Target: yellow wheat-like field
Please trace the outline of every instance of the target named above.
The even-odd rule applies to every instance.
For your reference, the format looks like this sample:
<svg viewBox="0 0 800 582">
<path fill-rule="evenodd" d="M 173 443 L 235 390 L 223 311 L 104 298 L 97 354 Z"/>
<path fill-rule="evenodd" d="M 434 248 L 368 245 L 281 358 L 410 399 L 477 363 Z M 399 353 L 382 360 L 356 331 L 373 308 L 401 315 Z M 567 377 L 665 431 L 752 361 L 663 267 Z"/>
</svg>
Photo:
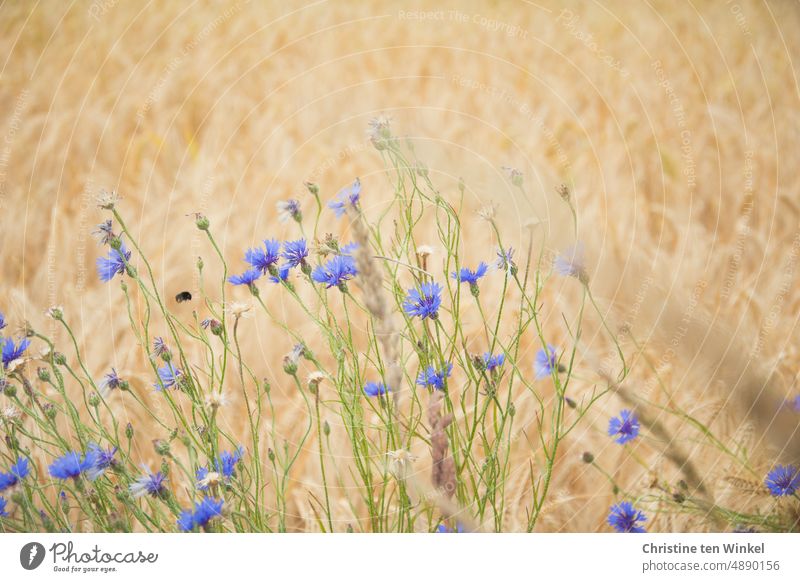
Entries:
<svg viewBox="0 0 800 582">
<path fill-rule="evenodd" d="M 574 243 L 569 210 L 555 191 L 560 182 L 569 185 L 577 208 L 579 236 L 586 246 L 593 292 L 630 353 L 643 346 L 621 391 L 604 398 L 561 448 L 551 495 L 536 529 L 542 531 L 601 531 L 612 495 L 609 485 L 579 457 L 590 450 L 624 487 L 646 494 L 655 477 L 677 481 L 681 464 L 690 463 L 701 473 L 713 499 L 757 508 L 766 501 L 713 448 L 697 446 L 697 434 L 658 407 L 676 402 L 703 420 L 726 446 L 752 448 L 753 465 L 765 473 L 776 459 L 800 459 L 796 415 L 774 414 L 776 401 L 797 394 L 800 232 L 800 97 L 798 81 L 800 11 L 796 3 L 735 0 L 724 2 L 529 2 L 521 0 L 428 3 L 386 2 L 95 2 L 5 2 L 0 8 L 0 308 L 16 326 L 27 320 L 68 351 L 64 332 L 43 315 L 46 307 L 62 304 L 94 375 L 114 366 L 155 409 L 159 407 L 143 352 L 133 340 L 119 287 L 98 282 L 93 263 L 103 252 L 90 233 L 104 217 L 93 201 L 100 189 L 115 189 L 123 197 L 120 208 L 148 255 L 166 296 L 199 287 L 194 263 L 203 255 L 209 282 L 222 273 L 190 213 L 205 213 L 232 269 L 240 270 L 243 249 L 267 237 L 297 237 L 294 225 L 277 223 L 275 202 L 294 196 L 313 210 L 303 181 L 317 182 L 325 200 L 359 175 L 367 216 L 391 199 L 391 186 L 365 133 L 368 119 L 382 113 L 391 116 L 394 133 L 409 136 L 444 197 L 456 197 L 459 178 L 466 184 L 463 257 L 492 258 L 492 233 L 475 211 L 492 202 L 507 240 L 524 249 L 529 230 L 544 234 L 548 251 Z M 306 410 L 280 367 L 292 340 L 260 314 L 242 322 L 243 349 L 256 374 L 271 380 L 279 414 L 275 421 L 282 438 L 296 438 Z M 515 424 L 531 430 L 513 442 L 512 473 L 506 484 L 505 530 L 524 530 L 537 421 L 532 403 L 520 400 Z M 296 531 L 317 530 L 309 499 L 320 494 L 318 452 L 313 438 L 292 473 L 289 525 Z M 577 399 L 599 384 L 615 353 L 596 317 L 587 321 L 572 390 Z M 632 457 L 604 434 L 606 422 L 633 397 L 656 405 L 643 409 L 666 428 L 639 442 Z M 361 509 L 345 469 L 349 446 L 333 411 L 326 413 L 341 480 L 331 490 L 337 524 L 358 523 Z M 543 299 L 554 342 L 567 343 L 560 314 L 574 315 L 578 288 L 566 280 L 553 285 Z M 151 440 L 158 437 L 143 414 L 120 397 L 110 401 L 117 420 L 136 425 L 136 452 L 144 463 L 154 461 Z M 647 524 L 652 531 L 705 530 L 719 526 L 697 515 L 658 514 Z M 236 384 L 222 413 L 222 426 L 237 436 L 249 429 Z M 263 291 L 267 301 L 313 341 L 313 327 L 273 289 Z M 502 165 L 523 171 L 527 196 L 511 187 Z M 425 482 L 431 455 L 422 448 L 413 468 Z M 198 303 L 178 304 L 168 306 L 190 322 Z M 465 316 L 464 327 L 478 338 L 483 328 Z M 346 224 L 326 220 L 324 229 L 341 234 Z M 228 288 L 233 299 L 247 300 L 247 290 Z M 488 284 L 481 297 L 501 292 L 500 284 Z M 436 243 L 423 232 L 417 232 L 417 244 Z M 537 342 L 532 336 L 527 357 L 532 361 Z"/>
</svg>

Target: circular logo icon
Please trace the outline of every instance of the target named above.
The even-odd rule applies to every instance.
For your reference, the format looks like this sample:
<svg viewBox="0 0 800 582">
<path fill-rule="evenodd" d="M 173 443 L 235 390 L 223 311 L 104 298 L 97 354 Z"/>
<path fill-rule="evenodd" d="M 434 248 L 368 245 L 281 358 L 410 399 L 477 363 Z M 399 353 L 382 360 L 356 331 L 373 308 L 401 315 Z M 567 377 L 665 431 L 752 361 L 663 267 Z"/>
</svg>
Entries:
<svg viewBox="0 0 800 582">
<path fill-rule="evenodd" d="M 23 546 L 20 552 L 20 562 L 23 568 L 27 570 L 34 570 L 42 564 L 46 554 L 44 546 L 37 542 L 30 542 Z"/>
</svg>

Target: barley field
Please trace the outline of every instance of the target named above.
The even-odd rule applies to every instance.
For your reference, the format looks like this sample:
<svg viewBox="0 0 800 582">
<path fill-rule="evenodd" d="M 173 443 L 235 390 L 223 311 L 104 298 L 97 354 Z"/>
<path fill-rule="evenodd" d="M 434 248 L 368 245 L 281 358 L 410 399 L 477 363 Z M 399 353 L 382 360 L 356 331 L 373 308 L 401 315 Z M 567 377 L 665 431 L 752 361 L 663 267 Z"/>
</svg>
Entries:
<svg viewBox="0 0 800 582">
<path fill-rule="evenodd" d="M 723 2 L 480 2 L 329 2 L 5 2 L 0 17 L 0 325 L 3 353 L 0 394 L 0 531 L 424 532 L 797 531 L 800 518 L 800 388 L 797 384 L 800 233 L 800 171 L 792 156 L 800 141 L 800 10 L 795 2 L 735 0 Z"/>
</svg>

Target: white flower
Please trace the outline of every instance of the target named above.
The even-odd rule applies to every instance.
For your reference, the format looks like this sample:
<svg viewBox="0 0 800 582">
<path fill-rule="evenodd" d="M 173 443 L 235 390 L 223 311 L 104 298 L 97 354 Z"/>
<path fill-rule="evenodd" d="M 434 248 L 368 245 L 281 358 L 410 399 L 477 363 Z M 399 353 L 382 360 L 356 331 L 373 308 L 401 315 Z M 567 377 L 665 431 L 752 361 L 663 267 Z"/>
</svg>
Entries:
<svg viewBox="0 0 800 582">
<path fill-rule="evenodd" d="M 207 407 L 212 410 L 216 410 L 226 405 L 228 402 L 227 394 L 221 391 L 212 391 L 212 393 L 205 398 L 205 402 Z"/>
<path fill-rule="evenodd" d="M 97 196 L 96 201 L 99 207 L 103 209 L 112 210 L 120 198 L 114 190 L 110 192 L 105 190 L 101 190 Z"/>
<path fill-rule="evenodd" d="M 225 311 L 230 315 L 236 319 L 244 317 L 246 318 L 252 315 L 251 311 L 252 307 L 252 303 L 242 302 L 232 302 L 227 305 Z"/>
<path fill-rule="evenodd" d="M 424 258 L 432 255 L 435 251 L 434 247 L 430 245 L 419 245 L 416 252 L 419 257 Z"/>
<path fill-rule="evenodd" d="M 21 418 L 21 413 L 19 409 L 12 405 L 8 405 L 0 410 L 0 418 L 10 422 Z"/>
<path fill-rule="evenodd" d="M 389 458 L 388 467 L 389 472 L 399 480 L 405 480 L 408 475 L 412 463 L 418 458 L 405 449 L 398 449 L 400 450 L 391 451 L 386 454 Z"/>
<path fill-rule="evenodd" d="M 490 202 L 478 210 L 478 216 L 482 219 L 486 221 L 491 221 L 495 218 L 498 206 L 494 202 Z"/>
</svg>

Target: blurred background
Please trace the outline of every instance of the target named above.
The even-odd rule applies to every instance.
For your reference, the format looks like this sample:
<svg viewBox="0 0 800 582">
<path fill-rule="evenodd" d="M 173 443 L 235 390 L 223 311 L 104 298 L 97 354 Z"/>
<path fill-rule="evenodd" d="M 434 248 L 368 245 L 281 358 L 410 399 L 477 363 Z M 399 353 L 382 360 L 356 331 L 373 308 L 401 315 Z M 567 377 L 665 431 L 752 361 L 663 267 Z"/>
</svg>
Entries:
<svg viewBox="0 0 800 582">
<path fill-rule="evenodd" d="M 652 350 L 676 395 L 714 419 L 725 409 L 719 430 L 731 437 L 749 429 L 755 446 L 774 418 L 753 417 L 767 392 L 771 401 L 796 394 L 798 293 L 796 261 L 800 252 L 800 171 L 795 159 L 800 129 L 798 78 L 800 11 L 796 2 L 733 0 L 721 2 L 499 2 L 141 2 L 101 0 L 90 2 L 9 2 L 0 7 L 0 308 L 17 326 L 26 320 L 62 342 L 65 334 L 43 315 L 50 305 L 63 305 L 97 375 L 112 366 L 148 387 L 142 353 L 132 340 L 119 288 L 98 282 L 93 263 L 104 252 L 90 234 L 105 217 L 93 201 L 102 188 L 119 192 L 121 209 L 153 265 L 165 295 L 197 290 L 196 258 L 205 257 L 210 277 L 220 273 L 190 213 L 207 214 L 227 260 L 238 269 L 243 250 L 264 238 L 297 236 L 292 224 L 278 223 L 275 202 L 295 197 L 311 211 L 305 180 L 318 183 L 324 200 L 360 176 L 366 213 L 392 201 L 382 159 L 366 137 L 367 122 L 377 115 L 389 115 L 395 135 L 406 135 L 446 197 L 464 180 L 468 202 L 465 229 L 479 220 L 475 211 L 494 203 L 500 224 L 516 247 L 532 224 L 546 232 L 548 249 L 557 250 L 574 241 L 569 212 L 555 191 L 560 183 L 568 184 L 577 208 L 579 238 L 586 243 L 593 289 L 616 324 L 632 326 Z M 577 460 L 587 441 L 568 446 L 576 468 L 556 477 L 564 498 L 543 516 L 544 529 L 592 531 L 602 523 L 608 496 L 599 501 Z M 276 378 L 291 342 L 270 325 L 253 322 L 245 350 L 262 361 L 258 374 Z M 475 227 L 463 252 L 485 252 L 492 233 Z M 299 491 L 294 528 L 313 530 Z M 796 416 L 776 441 L 781 453 L 798 455 L 784 444 L 795 436 Z M 525 195 L 511 185 L 504 166 L 524 173 Z M 724 488 L 724 467 L 711 463 L 718 483 Z M 188 319 L 194 306 L 170 304 Z M 119 403 L 119 420 L 137 414 Z M 527 468 L 510 487 L 526 485 Z M 551 300 L 566 309 L 569 293 Z M 296 418 L 287 413 L 287 432 Z M 228 422 L 242 422 L 238 410 Z"/>
</svg>

